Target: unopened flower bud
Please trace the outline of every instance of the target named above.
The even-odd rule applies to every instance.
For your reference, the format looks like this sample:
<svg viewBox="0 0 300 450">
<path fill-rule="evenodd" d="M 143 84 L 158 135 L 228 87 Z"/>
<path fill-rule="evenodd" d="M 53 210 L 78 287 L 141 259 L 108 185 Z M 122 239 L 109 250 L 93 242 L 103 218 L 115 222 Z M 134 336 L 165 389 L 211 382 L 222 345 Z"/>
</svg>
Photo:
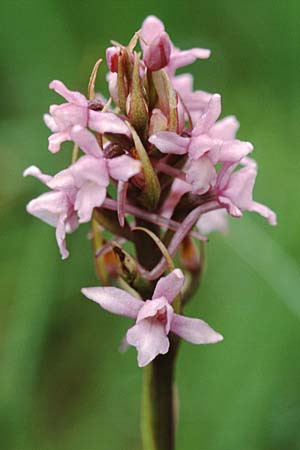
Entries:
<svg viewBox="0 0 300 450">
<path fill-rule="evenodd" d="M 194 271 L 200 268 L 200 256 L 198 248 L 193 240 L 190 236 L 187 236 L 183 241 L 181 246 L 180 249 L 180 261 L 183 267 L 188 270 L 190 271 Z"/>
<path fill-rule="evenodd" d="M 119 48 L 114 46 L 112 47 L 107 48 L 106 53 L 106 57 L 107 65 L 110 71 L 113 72 L 117 73 L 118 71 L 118 64 Z"/>
<path fill-rule="evenodd" d="M 161 69 L 167 66 L 170 60 L 171 49 L 171 45 L 169 37 L 167 33 L 163 32 L 154 38 L 149 44 L 144 47 L 144 61 L 148 69 L 152 71 L 156 71 Z"/>
</svg>

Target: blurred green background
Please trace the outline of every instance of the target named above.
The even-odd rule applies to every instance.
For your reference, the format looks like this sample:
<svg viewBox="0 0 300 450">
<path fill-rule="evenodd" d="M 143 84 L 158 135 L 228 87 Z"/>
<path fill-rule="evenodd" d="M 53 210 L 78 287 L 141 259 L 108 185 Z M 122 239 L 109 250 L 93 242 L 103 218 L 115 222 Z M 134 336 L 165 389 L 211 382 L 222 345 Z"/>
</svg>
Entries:
<svg viewBox="0 0 300 450">
<path fill-rule="evenodd" d="M 213 49 L 211 60 L 194 63 L 195 87 L 223 94 L 223 114 L 236 114 L 241 122 L 239 137 L 253 142 L 260 169 L 255 191 L 256 199 L 269 205 L 278 213 L 278 228 L 271 228 L 259 217 L 247 213 L 241 221 L 231 221 L 230 234 L 226 236 L 213 235 L 207 247 L 208 265 L 203 287 L 187 309 L 188 314 L 202 317 L 225 336 L 224 342 L 216 346 L 198 347 L 183 343 L 179 357 L 177 375 L 180 397 L 180 424 L 178 432 L 178 450 L 295 450 L 300 448 L 300 190 L 299 124 L 300 100 L 299 75 L 299 1 L 253 0 L 249 2 L 237 0 L 188 1 L 135 1 L 2 0 L 0 8 L 0 42 L 1 54 L 0 91 L 2 107 L 0 111 L 1 295 L 0 340 L 1 367 L 0 384 L 0 449 L 8 450 L 140 450 L 139 415 L 141 372 L 137 367 L 135 350 L 122 355 L 117 350 L 129 321 L 103 312 L 93 303 L 84 300 L 80 293 L 80 287 L 96 285 L 90 245 L 86 238 L 88 228 L 82 227 L 68 240 L 71 256 L 65 263 L 60 260 L 53 229 L 26 214 L 25 204 L 45 189 L 34 179 L 22 179 L 21 173 L 29 164 L 37 164 L 44 172 L 53 173 L 70 162 L 70 148 L 53 157 L 47 150 L 48 132 L 41 119 L 49 104 L 59 102 L 59 98 L 48 90 L 48 83 L 55 78 L 61 79 L 72 89 L 85 91 L 92 65 L 112 39 L 126 43 L 147 14 L 156 14 L 163 20 L 173 41 L 182 48 L 200 46 Z M 98 87 L 104 89 L 104 69 Z"/>
</svg>

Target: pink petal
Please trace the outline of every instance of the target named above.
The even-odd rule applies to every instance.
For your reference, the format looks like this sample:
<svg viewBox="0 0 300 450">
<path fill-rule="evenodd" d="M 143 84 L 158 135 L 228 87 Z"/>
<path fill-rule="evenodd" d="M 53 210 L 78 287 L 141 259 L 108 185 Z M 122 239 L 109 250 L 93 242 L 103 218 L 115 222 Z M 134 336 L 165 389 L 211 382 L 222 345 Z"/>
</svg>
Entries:
<svg viewBox="0 0 300 450">
<path fill-rule="evenodd" d="M 155 288 L 152 298 L 154 299 L 162 296 L 166 298 L 169 303 L 171 303 L 179 293 L 183 286 L 184 282 L 184 275 L 180 269 L 174 269 L 171 273 L 164 277 L 160 278 Z"/>
<path fill-rule="evenodd" d="M 128 137 L 132 136 L 131 135 L 129 130 L 125 123 L 119 117 L 113 113 L 107 112 L 101 112 L 89 110 L 89 117 L 88 126 L 93 130 L 98 132 L 102 134 L 107 133 L 126 135 Z"/>
<path fill-rule="evenodd" d="M 192 192 L 196 194 L 201 195 L 208 191 L 211 187 L 215 185 L 217 178 L 217 174 L 214 165 L 208 157 L 209 156 L 203 156 L 195 161 L 190 161 L 187 166 L 186 171 L 186 176 L 187 182 L 191 184 L 192 188 Z"/>
<path fill-rule="evenodd" d="M 78 191 L 74 207 L 78 214 L 80 223 L 85 223 L 90 221 L 91 219 L 94 207 L 100 207 L 102 204 L 106 196 L 106 187 L 100 186 L 92 182 L 87 182 L 82 185 Z"/>
<path fill-rule="evenodd" d="M 141 162 L 130 157 L 126 155 L 122 155 L 111 159 L 107 159 L 107 163 L 110 176 L 115 179 L 121 181 L 125 182 L 129 180 L 133 176 L 137 174 L 141 171 Z"/>
<path fill-rule="evenodd" d="M 79 187 L 87 181 L 91 181 L 97 185 L 105 187 L 109 185 L 109 179 L 107 165 L 105 158 L 95 158 L 89 155 L 85 155 L 78 159 L 70 168 L 71 172 L 73 176 L 77 187 Z"/>
<path fill-rule="evenodd" d="M 58 80 L 55 80 L 50 83 L 49 88 L 52 89 L 67 100 L 68 102 L 82 106 L 86 107 L 88 104 L 86 97 L 80 93 L 75 91 L 70 91 L 62 82 Z"/>
<path fill-rule="evenodd" d="M 219 342 L 223 340 L 223 336 L 214 330 L 205 322 L 199 319 L 191 318 L 180 315 L 174 313 L 171 325 L 171 331 L 173 332 L 182 338 L 194 344 L 206 344 L 215 343 Z"/>
<path fill-rule="evenodd" d="M 236 133 L 240 126 L 238 121 L 235 116 L 229 116 L 215 123 L 212 127 L 210 133 L 211 136 L 217 138 L 224 140 L 231 140 L 235 139 Z"/>
<path fill-rule="evenodd" d="M 75 182 L 71 172 L 70 168 L 58 172 L 55 176 L 54 175 L 48 183 L 48 186 L 52 189 L 68 192 L 69 192 L 75 188 Z"/>
<path fill-rule="evenodd" d="M 180 136 L 173 132 L 163 131 L 157 133 L 149 138 L 149 142 L 151 143 L 163 153 L 182 154 L 186 154 L 190 140 L 190 138 Z"/>
<path fill-rule="evenodd" d="M 43 183 L 47 185 L 47 184 L 52 178 L 52 176 L 45 174 L 42 173 L 39 168 L 33 165 L 29 167 L 23 172 L 23 176 L 25 177 L 28 176 L 32 176 L 38 179 Z"/>
<path fill-rule="evenodd" d="M 56 238 L 57 242 L 61 255 L 62 259 L 66 259 L 69 255 L 69 253 L 66 247 L 66 239 L 65 241 L 66 233 L 66 225 L 65 221 L 67 216 L 66 213 L 64 213 L 60 215 L 57 225 L 56 230 Z"/>
<path fill-rule="evenodd" d="M 139 367 L 143 367 L 150 363 L 158 354 L 166 354 L 169 349 L 169 341 L 165 333 L 164 327 L 157 319 L 145 319 L 138 323 L 128 330 L 126 337 L 129 344 L 135 346 L 138 352 L 138 363 Z"/>
<path fill-rule="evenodd" d="M 242 212 L 231 200 L 226 197 L 222 196 L 219 196 L 218 199 L 220 204 L 225 207 L 229 214 L 234 217 L 239 218 L 243 216 Z"/>
<path fill-rule="evenodd" d="M 139 310 L 143 306 L 143 302 L 134 297 L 125 291 L 114 287 L 91 287 L 89 288 L 84 288 L 80 291 L 89 299 L 92 300 L 100 305 L 104 309 L 112 313 L 120 315 L 131 318 L 136 318 Z"/>
<path fill-rule="evenodd" d="M 268 220 L 269 224 L 275 226 L 277 225 L 277 217 L 276 215 L 271 209 L 264 205 L 257 202 L 252 202 L 248 209 L 250 211 L 256 212 Z"/>
<path fill-rule="evenodd" d="M 44 122 L 49 129 L 54 133 L 59 131 L 59 128 L 54 119 L 51 115 L 46 113 L 46 114 L 43 115 L 43 118 Z"/>
<path fill-rule="evenodd" d="M 253 151 L 253 147 L 251 143 L 243 141 L 235 140 L 228 140 L 223 142 L 220 148 L 219 158 L 219 162 L 237 162 Z"/>
<path fill-rule="evenodd" d="M 138 323 L 145 319 L 150 318 L 155 318 L 160 321 L 164 325 L 165 329 L 165 333 L 168 334 L 170 329 L 171 320 L 173 315 L 173 309 L 168 303 L 167 298 L 163 297 L 152 299 L 154 300 L 149 300 L 145 301 L 137 316 L 137 323 Z M 156 316 L 160 313 L 161 315 L 160 320 Z"/>
<path fill-rule="evenodd" d="M 201 157 L 207 152 L 210 151 L 210 159 L 215 163 L 218 161 L 219 157 L 220 148 L 222 141 L 217 139 L 213 139 L 209 136 L 205 134 L 197 136 L 191 138 L 191 142 L 188 149 L 189 153 L 189 157 L 194 160 L 196 160 Z"/>
<path fill-rule="evenodd" d="M 197 136 L 206 132 L 208 132 L 218 118 L 221 113 L 221 96 L 218 94 L 213 94 L 210 100 L 204 113 L 202 114 L 193 131 L 193 136 Z"/>
<path fill-rule="evenodd" d="M 65 194 L 57 191 L 47 192 L 42 194 L 38 197 L 34 199 L 29 202 L 26 208 L 27 212 L 38 218 L 52 226 L 56 227 L 58 223 L 60 216 L 64 210 L 65 206 Z"/>
<path fill-rule="evenodd" d="M 65 103 L 60 105 L 52 105 L 50 108 L 50 112 L 58 128 L 62 131 L 67 128 L 71 127 L 75 125 L 80 125 L 83 127 L 87 127 L 88 113 L 88 109 L 84 107 L 69 103 Z"/>
<path fill-rule="evenodd" d="M 84 128 L 76 124 L 72 129 L 70 134 L 71 138 L 86 154 L 91 155 L 97 158 L 104 155 L 99 145 L 95 136 L 91 132 Z"/>
<path fill-rule="evenodd" d="M 206 49 L 198 48 L 194 48 L 187 50 L 183 51 L 174 48 L 171 53 L 170 62 L 168 69 L 169 72 L 174 73 L 176 69 L 189 65 L 193 63 L 198 59 L 208 59 L 211 53 L 210 50 Z"/>
<path fill-rule="evenodd" d="M 52 153 L 56 153 L 60 150 L 60 146 L 63 142 L 68 141 L 70 140 L 70 136 L 68 131 L 61 131 L 63 132 L 58 132 L 53 134 L 48 137 L 48 148 Z"/>
</svg>

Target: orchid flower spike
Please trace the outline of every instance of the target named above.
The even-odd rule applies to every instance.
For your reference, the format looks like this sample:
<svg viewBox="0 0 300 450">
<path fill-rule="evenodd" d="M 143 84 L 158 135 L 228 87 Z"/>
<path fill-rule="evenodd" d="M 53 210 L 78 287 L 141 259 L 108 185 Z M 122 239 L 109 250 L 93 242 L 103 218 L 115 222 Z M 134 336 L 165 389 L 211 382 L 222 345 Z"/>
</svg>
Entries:
<svg viewBox="0 0 300 450">
<path fill-rule="evenodd" d="M 203 344 L 216 343 L 223 340 L 222 336 L 211 328 L 207 323 L 199 319 L 191 318 L 175 313 L 173 308 L 172 303 L 180 291 L 184 283 L 184 275 L 180 269 L 175 269 L 167 276 L 160 278 L 155 289 L 151 300 L 142 301 L 134 297 L 130 294 L 120 289 L 113 287 L 99 287 L 83 288 L 82 293 L 88 298 L 99 304 L 102 308 L 112 313 L 135 319 L 136 321 L 135 325 L 128 330 L 126 335 L 126 339 L 129 344 L 136 347 L 138 354 L 138 364 L 140 368 L 150 363 L 157 355 L 167 353 L 170 346 L 168 335 L 170 331 L 182 338 L 194 344 Z"/>
</svg>

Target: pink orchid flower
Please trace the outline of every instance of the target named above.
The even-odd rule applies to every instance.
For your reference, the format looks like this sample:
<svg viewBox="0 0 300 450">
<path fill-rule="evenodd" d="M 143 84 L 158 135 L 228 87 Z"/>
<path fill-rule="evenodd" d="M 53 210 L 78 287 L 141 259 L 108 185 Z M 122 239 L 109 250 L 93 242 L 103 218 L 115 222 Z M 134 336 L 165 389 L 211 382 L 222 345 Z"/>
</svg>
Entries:
<svg viewBox="0 0 300 450">
<path fill-rule="evenodd" d="M 175 269 L 168 275 L 160 279 L 157 284 L 151 300 L 142 301 L 134 297 L 130 294 L 120 289 L 113 287 L 101 287 L 83 288 L 82 293 L 88 298 L 96 302 L 104 309 L 112 313 L 136 319 L 135 325 L 128 330 L 126 337 L 128 344 L 136 347 L 138 352 L 138 365 L 141 367 L 148 365 L 157 355 L 167 353 L 170 345 L 168 337 L 169 332 L 171 331 L 180 337 L 194 344 L 203 344 L 216 343 L 223 340 L 223 337 L 202 320 L 183 316 L 175 313 L 171 305 L 173 301 L 179 293 L 184 283 L 184 277 L 181 269 Z"/>
<path fill-rule="evenodd" d="M 209 101 L 206 108 L 200 117 L 196 125 L 193 129 L 190 137 L 181 136 L 174 132 L 164 131 L 158 132 L 150 137 L 148 141 L 153 144 L 163 153 L 170 153 L 182 155 L 188 153 L 189 160 L 184 170 L 186 174 L 186 181 L 192 186 L 192 192 L 199 195 L 203 194 L 216 184 L 217 177 L 217 173 L 214 165 L 219 162 L 235 162 L 240 160 L 253 150 L 252 144 L 235 139 L 235 135 L 239 125 L 235 117 L 229 116 L 217 122 L 216 122 L 221 112 L 221 98 L 219 94 L 214 94 Z"/>
<path fill-rule="evenodd" d="M 78 226 L 77 215 L 74 208 L 75 194 L 74 186 L 70 182 L 64 186 L 58 186 L 52 191 L 44 193 L 29 202 L 26 209 L 29 213 L 56 228 L 56 237 L 58 246 L 63 260 L 68 257 L 69 253 L 66 247 L 66 233 L 72 233 Z M 33 176 L 38 179 L 49 187 L 50 187 L 54 177 L 44 174 L 35 166 L 30 166 L 23 173 L 24 176 Z"/>
<path fill-rule="evenodd" d="M 93 130 L 101 134 L 108 133 L 125 135 L 130 138 L 130 131 L 121 118 L 110 112 L 100 112 L 89 109 L 89 103 L 85 96 L 78 92 L 70 91 L 61 81 L 55 80 L 50 83 L 49 87 L 65 98 L 68 102 L 58 105 L 50 105 L 50 114 L 44 114 L 44 121 L 53 133 L 49 138 L 49 150 L 54 153 L 58 152 L 62 143 L 71 139 L 71 133 L 74 126 L 78 125 L 85 128 L 89 127 Z"/>
<path fill-rule="evenodd" d="M 93 209 L 102 205 L 106 197 L 107 188 L 109 184 L 110 177 L 118 181 L 126 182 L 133 176 L 140 172 L 141 168 L 140 162 L 126 155 L 124 155 L 110 159 L 105 158 L 95 136 L 83 127 L 75 125 L 72 130 L 70 136 L 86 154 L 80 158 L 68 168 L 56 174 L 48 184 L 51 189 L 69 190 L 71 185 L 75 192 L 74 197 L 74 208 L 78 215 L 80 224 L 91 220 Z"/>
<path fill-rule="evenodd" d="M 276 225 L 277 221 L 276 214 L 270 209 L 264 205 L 253 200 L 253 190 L 257 173 L 257 167 L 255 162 L 249 158 L 243 158 L 240 163 L 245 166 L 237 171 L 233 171 L 239 164 L 224 164 L 219 173 L 218 174 L 216 185 L 214 189 L 218 196 L 219 203 L 225 207 L 230 215 L 237 217 L 242 217 L 242 211 L 252 211 L 256 212 L 268 220 L 271 225 Z"/>
<path fill-rule="evenodd" d="M 193 63 L 197 59 L 207 59 L 210 55 L 210 50 L 198 48 L 182 51 L 174 46 L 165 30 L 164 24 L 155 16 L 148 16 L 143 23 L 141 30 L 141 44 L 143 51 L 144 60 L 147 66 L 151 70 L 158 70 L 165 67 L 170 77 L 175 73 L 176 69 Z"/>
</svg>

